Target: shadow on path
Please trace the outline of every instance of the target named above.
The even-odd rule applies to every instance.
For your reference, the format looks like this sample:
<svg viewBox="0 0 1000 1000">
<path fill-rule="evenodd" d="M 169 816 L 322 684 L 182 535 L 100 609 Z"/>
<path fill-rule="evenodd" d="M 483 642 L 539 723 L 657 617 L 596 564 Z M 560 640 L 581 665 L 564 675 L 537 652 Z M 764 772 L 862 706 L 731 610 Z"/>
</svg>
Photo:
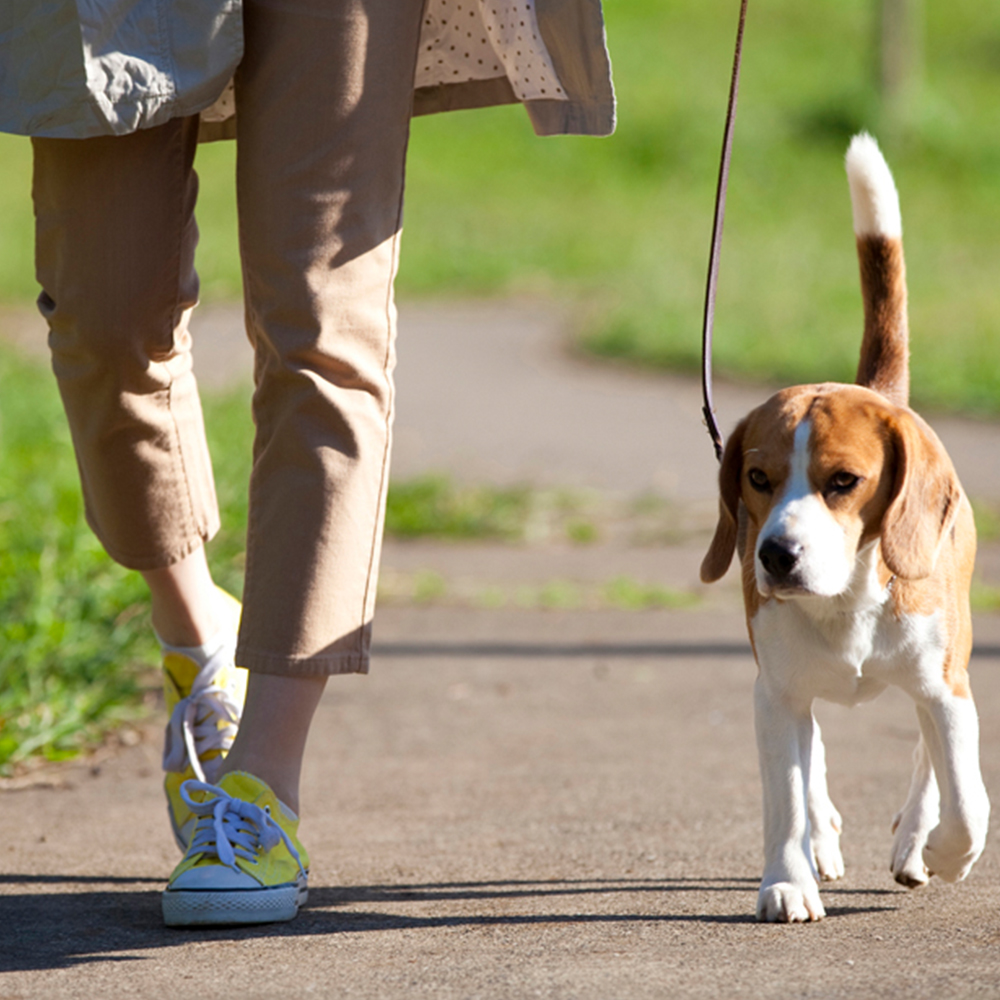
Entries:
<svg viewBox="0 0 1000 1000">
<path fill-rule="evenodd" d="M 192 941 L 238 941 L 397 930 L 432 930 L 459 927 L 602 925 L 619 923 L 753 925 L 752 906 L 757 880 L 752 878 L 559 880 L 437 883 L 312 888 L 308 907 L 292 923 L 185 931 L 162 927 L 159 890 L 144 888 L 155 880 L 119 878 L 8 874 L 0 877 L 0 885 L 23 886 L 25 891 L 0 894 L 5 929 L 0 947 L 0 972 L 59 969 L 101 962 L 129 962 L 149 957 L 135 952 L 183 946 Z M 461 904 L 516 899 L 531 901 L 595 899 L 622 903 L 622 912 L 537 912 L 493 914 L 484 906 L 467 913 Z M 678 912 L 681 894 L 719 894 L 736 893 L 747 897 L 739 912 L 705 912 L 704 899 L 695 901 L 694 912 Z M 411 916 L 377 909 L 347 909 L 354 906 L 375 907 L 404 904 L 449 904 L 450 913 Z M 886 905 L 834 906 L 827 911 L 832 918 L 895 909 L 886 899 Z M 898 895 L 894 890 L 827 889 L 827 897 L 877 897 Z M 68 892 L 33 892 L 31 886 L 66 885 Z M 663 910 L 645 912 L 652 895 L 663 896 Z M 93 889 L 93 885 L 127 885 L 137 887 L 131 891 Z"/>
</svg>

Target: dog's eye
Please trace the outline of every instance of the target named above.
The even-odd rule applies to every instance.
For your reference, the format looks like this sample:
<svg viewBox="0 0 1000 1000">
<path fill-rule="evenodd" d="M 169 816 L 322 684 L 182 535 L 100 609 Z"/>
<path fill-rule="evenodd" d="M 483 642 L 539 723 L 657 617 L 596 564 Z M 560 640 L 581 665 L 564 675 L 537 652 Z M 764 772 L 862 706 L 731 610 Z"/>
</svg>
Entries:
<svg viewBox="0 0 1000 1000">
<path fill-rule="evenodd" d="M 748 481 L 753 489 L 759 492 L 767 492 L 770 488 L 770 482 L 767 475 L 761 470 L 757 468 L 753 468 L 748 471 L 747 476 Z"/>
<path fill-rule="evenodd" d="M 840 471 L 831 476 L 828 482 L 828 491 L 835 493 L 847 493 L 851 491 L 857 486 L 860 481 L 860 477 L 846 471 Z"/>
</svg>

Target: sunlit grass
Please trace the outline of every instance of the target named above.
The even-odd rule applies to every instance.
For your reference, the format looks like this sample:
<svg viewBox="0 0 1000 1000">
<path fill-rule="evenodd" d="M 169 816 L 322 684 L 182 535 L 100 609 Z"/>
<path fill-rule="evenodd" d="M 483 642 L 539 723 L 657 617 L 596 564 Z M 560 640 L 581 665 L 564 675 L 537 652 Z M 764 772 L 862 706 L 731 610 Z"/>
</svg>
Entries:
<svg viewBox="0 0 1000 1000">
<path fill-rule="evenodd" d="M 528 489 L 498 489 L 490 487 L 456 488 L 446 477 L 426 476 L 391 486 L 387 500 L 386 519 L 386 533 L 399 537 L 430 537 L 452 539 L 496 539 L 509 540 L 522 538 L 530 512 L 531 495 Z"/>
<path fill-rule="evenodd" d="M 701 599 L 695 591 L 620 575 L 604 581 L 584 581 L 557 577 L 539 582 L 525 583 L 502 583 L 465 579 L 449 579 L 432 570 L 422 570 L 411 573 L 384 572 L 379 585 L 379 601 L 386 605 L 412 604 L 495 610 L 507 608 L 528 611 L 596 611 L 612 609 L 635 612 L 689 609 L 698 605 Z"/>
<path fill-rule="evenodd" d="M 606 11 L 619 100 L 619 130 L 612 139 L 537 139 L 516 106 L 416 120 L 410 152 L 401 296 L 548 294 L 573 305 L 582 341 L 595 352 L 654 366 L 692 367 L 697 357 L 703 280 L 736 5 L 722 0 L 607 0 Z M 863 126 L 885 136 L 871 74 L 874 4 L 867 0 L 776 1 L 751 9 L 717 313 L 717 363 L 720 371 L 778 382 L 852 377 L 860 336 L 860 303 L 842 155 L 851 132 Z M 111 563 L 84 524 L 75 463 L 50 375 L 0 352 L 0 772 L 31 756 L 62 758 L 99 741 L 108 727 L 141 713 L 157 657 L 140 580 Z M 926 81 L 908 131 L 885 144 L 902 196 L 910 286 L 915 402 L 1000 413 L 1000 130 L 993 127 L 1000 74 L 1000 18 L 972 0 L 927 6 Z M 523 490 L 472 489 L 434 478 L 392 484 L 387 530 L 398 537 L 596 544 L 610 527 L 602 513 L 572 499 Z M 209 549 L 215 575 L 232 592 L 241 592 L 251 429 L 245 395 L 205 401 L 225 528 Z M 200 149 L 199 266 L 206 301 L 240 295 L 232 143 Z M 25 305 L 35 298 L 30 195 L 30 144 L 23 138 L 0 137 L 0 303 Z M 467 599 L 481 607 L 670 607 L 689 599 L 649 583 L 621 577 L 589 590 L 564 579 L 508 592 L 491 584 Z M 677 541 L 676 514 L 654 498 L 632 514 L 635 536 L 649 542 Z M 409 599 L 426 604 L 449 599 L 451 583 L 429 572 L 410 581 Z M 996 509 L 978 505 L 982 538 L 1000 535 Z M 985 585 L 977 590 L 977 607 L 996 608 L 997 596 Z"/>
<path fill-rule="evenodd" d="M 99 740 L 108 727 L 141 713 L 145 667 L 155 661 L 155 643 L 149 628 L 142 581 L 113 564 L 84 524 L 75 464 L 60 405 L 48 374 L 0 352 L 0 519 L 0 774 L 34 754 L 60 760 Z"/>
<path fill-rule="evenodd" d="M 1000 240 L 1000 130 L 993 127 L 1000 72 L 1000 17 L 972 0 L 927 5 L 925 81 L 905 133 L 884 127 L 873 79 L 876 4 L 868 0 L 777 0 L 750 9 L 717 313 L 718 369 L 741 376 L 787 382 L 851 378 L 860 340 L 861 312 L 843 156 L 850 133 L 864 126 L 883 138 L 902 196 L 910 283 L 915 403 L 994 413 L 1000 411 Z M 619 127 L 612 139 L 536 138 L 518 106 L 453 113 L 415 120 L 409 158 L 405 236 L 399 288 L 401 297 L 544 294 L 575 305 L 578 332 L 591 351 L 654 366 L 692 367 L 697 356 L 711 213 L 737 6 L 727 0 L 607 0 L 605 7 L 619 103 Z M 240 289 L 233 188 L 234 144 L 220 143 L 201 148 L 200 264 L 204 299 L 235 297 Z M 0 150 L 0 302 L 33 299 L 28 145 L 24 139 L 2 138 Z"/>
<path fill-rule="evenodd" d="M 86 525 L 73 452 L 54 380 L 47 370 L 0 347 L 0 525 L 0 776 L 32 759 L 62 760 L 101 743 L 108 731 L 147 712 L 158 684 L 158 650 L 149 622 L 146 590 L 139 576 L 112 563 Z M 443 477 L 427 477 L 390 484 L 386 532 L 400 539 L 430 538 L 454 541 L 589 543 L 596 533 L 586 497 L 566 492 L 460 486 Z M 205 399 L 206 419 L 224 528 L 207 548 L 215 579 L 234 594 L 242 593 L 247 500 L 253 430 L 246 392 Z M 658 590 L 614 582 L 605 591 L 582 592 L 575 584 L 556 581 L 515 594 L 483 588 L 471 601 L 478 606 L 552 608 L 604 605 L 643 607 L 664 605 Z M 387 594 L 420 605 L 450 600 L 450 583 L 428 570 L 406 579 L 405 590 Z"/>
</svg>

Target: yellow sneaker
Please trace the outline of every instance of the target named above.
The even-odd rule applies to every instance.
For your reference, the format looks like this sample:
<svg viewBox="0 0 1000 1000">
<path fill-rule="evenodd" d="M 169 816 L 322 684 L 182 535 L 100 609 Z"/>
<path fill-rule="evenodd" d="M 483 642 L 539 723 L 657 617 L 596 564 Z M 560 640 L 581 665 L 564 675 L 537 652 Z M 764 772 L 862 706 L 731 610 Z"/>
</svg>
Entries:
<svg viewBox="0 0 1000 1000">
<path fill-rule="evenodd" d="M 180 786 L 187 780 L 214 781 L 236 735 L 245 698 L 248 671 L 235 666 L 234 659 L 236 637 L 241 609 L 240 601 L 220 589 L 226 612 L 232 619 L 231 633 L 221 637 L 219 646 L 202 667 L 189 656 L 173 651 L 164 652 L 163 678 L 166 707 L 170 717 L 166 729 L 163 758 L 164 786 L 172 830 L 182 853 L 188 848 L 196 818 L 180 794 Z"/>
<path fill-rule="evenodd" d="M 163 917 L 167 926 L 179 926 L 252 924 L 292 920 L 307 899 L 308 857 L 297 837 L 299 818 L 284 806 L 266 784 L 247 772 L 236 771 L 225 775 L 218 786 L 188 780 L 179 793 L 197 818 L 193 838 L 185 857 L 175 869 L 162 896 Z"/>
</svg>

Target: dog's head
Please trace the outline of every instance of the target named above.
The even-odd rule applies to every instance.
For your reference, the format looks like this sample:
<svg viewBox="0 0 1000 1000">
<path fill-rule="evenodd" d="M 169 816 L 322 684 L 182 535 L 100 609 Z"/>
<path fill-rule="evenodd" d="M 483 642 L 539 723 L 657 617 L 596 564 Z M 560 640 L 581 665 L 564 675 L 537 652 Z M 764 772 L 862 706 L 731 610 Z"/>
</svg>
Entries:
<svg viewBox="0 0 1000 1000">
<path fill-rule="evenodd" d="M 955 522 L 962 493 L 953 466 L 933 431 L 910 409 L 895 405 L 876 392 L 859 386 L 827 384 L 800 386 L 781 391 L 751 413 L 738 426 L 726 446 L 720 473 L 720 511 L 716 532 L 701 569 L 702 581 L 711 582 L 725 574 L 739 541 L 745 573 L 751 573 L 762 597 L 837 596 L 851 585 L 858 551 L 877 541 L 889 572 L 902 579 L 922 579 L 932 573 L 942 540 Z M 745 513 L 745 531 L 740 531 L 741 507 Z"/>
</svg>

